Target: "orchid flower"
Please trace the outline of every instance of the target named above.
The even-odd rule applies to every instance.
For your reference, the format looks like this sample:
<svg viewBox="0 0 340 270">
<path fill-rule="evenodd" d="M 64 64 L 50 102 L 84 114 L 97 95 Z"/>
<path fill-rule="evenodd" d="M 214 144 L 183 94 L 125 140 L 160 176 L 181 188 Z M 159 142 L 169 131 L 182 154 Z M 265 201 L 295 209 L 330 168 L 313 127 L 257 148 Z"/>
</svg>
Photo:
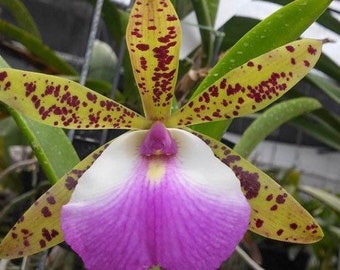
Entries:
<svg viewBox="0 0 340 270">
<path fill-rule="evenodd" d="M 137 0 L 132 8 L 126 34 L 127 44 L 144 111 L 143 116 L 106 97 L 67 79 L 41 74 L 11 69 L 0 69 L 0 100 L 32 119 L 52 126 L 73 129 L 129 129 L 129 131 L 101 147 L 82 161 L 39 198 L 19 220 L 0 244 L 0 258 L 13 258 L 30 255 L 57 244 L 65 240 L 81 257 L 88 269 L 147 269 L 157 266 L 166 269 L 215 269 L 229 257 L 248 229 L 269 238 L 297 243 L 312 243 L 322 238 L 322 230 L 312 217 L 281 187 L 267 175 L 222 143 L 190 129 L 191 125 L 233 118 L 256 112 L 276 100 L 305 76 L 315 64 L 321 52 L 322 41 L 306 39 L 290 43 L 251 60 L 226 74 L 178 110 L 172 111 L 181 36 L 179 19 L 169 0 Z"/>
</svg>

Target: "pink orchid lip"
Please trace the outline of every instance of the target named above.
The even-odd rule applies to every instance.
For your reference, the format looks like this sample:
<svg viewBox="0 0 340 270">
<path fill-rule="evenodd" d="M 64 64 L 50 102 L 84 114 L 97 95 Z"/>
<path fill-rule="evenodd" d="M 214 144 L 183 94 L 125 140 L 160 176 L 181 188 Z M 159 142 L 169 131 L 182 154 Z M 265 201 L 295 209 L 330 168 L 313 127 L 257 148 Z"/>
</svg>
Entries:
<svg viewBox="0 0 340 270">
<path fill-rule="evenodd" d="M 87 171 L 82 176 L 69 202 L 61 208 L 61 226 L 65 241 L 81 256 L 88 270 L 98 269 L 99 264 L 101 270 L 149 269 L 155 266 L 174 270 L 205 269 L 210 270 L 217 269 L 224 260 L 228 258 L 242 238 L 249 225 L 250 207 L 241 190 L 239 181 L 231 170 L 215 156 L 207 144 L 189 132 L 179 129 L 167 129 L 161 122 L 156 122 L 149 131 L 143 130 L 128 132 L 113 140 Z"/>
<path fill-rule="evenodd" d="M 177 146 L 176 142 L 171 135 L 162 122 L 156 121 L 152 126 L 141 145 L 140 150 L 140 154 L 144 156 L 151 156 L 158 155 L 156 156 L 164 155 L 169 156 L 177 154 Z"/>
</svg>

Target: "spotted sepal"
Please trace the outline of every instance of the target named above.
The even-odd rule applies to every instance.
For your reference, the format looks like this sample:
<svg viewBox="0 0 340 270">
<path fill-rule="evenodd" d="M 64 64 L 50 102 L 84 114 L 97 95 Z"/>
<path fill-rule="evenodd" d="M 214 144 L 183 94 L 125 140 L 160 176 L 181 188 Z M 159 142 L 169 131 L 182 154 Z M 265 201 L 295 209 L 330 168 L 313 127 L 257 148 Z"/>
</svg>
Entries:
<svg viewBox="0 0 340 270">
<path fill-rule="evenodd" d="M 161 120 L 167 117 L 170 113 L 176 80 L 177 74 L 181 32 L 179 19 L 170 1 L 168 0 L 137 0 L 132 8 L 126 34 L 127 46 L 129 51 L 136 83 L 137 83 L 142 101 L 145 114 L 148 119 L 157 120 Z"/>
<path fill-rule="evenodd" d="M 302 39 L 285 45 L 260 56 L 250 61 L 231 71 L 222 77 L 200 94 L 191 100 L 174 114 L 167 122 L 167 126 L 186 126 L 201 123 L 233 118 L 253 113 L 265 107 L 276 100 L 285 93 L 304 77 L 312 68 L 316 63 L 321 53 L 322 41 L 318 40 Z"/>
<path fill-rule="evenodd" d="M 79 163 L 68 173 L 63 177 L 36 201 L 24 214 L 16 223 L 5 237 L 0 244 L 0 258 L 11 259 L 31 255 L 58 244 L 65 240 L 60 227 L 60 217 L 61 207 L 68 202 L 78 182 L 78 180 L 82 175 L 110 143 L 107 143 L 95 151 Z"/>
<path fill-rule="evenodd" d="M 19 112 L 37 121 L 50 125 L 63 128 L 80 129 L 133 128 L 144 128 L 148 125 L 147 120 L 133 111 L 112 100 L 93 91 L 77 83 L 64 78 L 48 75 L 11 69 L 0 69 L 0 101 L 4 102 L 15 109 Z"/>
<path fill-rule="evenodd" d="M 285 190 L 270 177 L 262 171 L 240 156 L 234 151 L 218 141 L 196 132 L 186 129 L 199 137 L 208 144 L 219 159 L 232 169 L 240 181 L 243 192 L 251 207 L 251 215 L 249 229 L 256 233 L 271 239 L 295 243 L 312 243 L 320 240 L 323 236 L 322 230 L 311 215 Z"/>
</svg>

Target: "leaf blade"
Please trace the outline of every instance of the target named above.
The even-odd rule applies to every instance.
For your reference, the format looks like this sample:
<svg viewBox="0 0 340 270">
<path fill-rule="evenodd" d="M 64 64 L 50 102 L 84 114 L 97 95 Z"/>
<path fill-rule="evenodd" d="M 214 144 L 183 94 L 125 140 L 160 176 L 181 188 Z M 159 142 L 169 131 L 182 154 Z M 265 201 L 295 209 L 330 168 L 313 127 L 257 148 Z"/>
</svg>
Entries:
<svg viewBox="0 0 340 270">
<path fill-rule="evenodd" d="M 37 38 L 41 40 L 41 37 L 38 29 L 31 15 L 23 3 L 19 0 L 0 0 L 0 4 L 1 4 L 7 7 L 10 11 L 20 27 L 26 31 L 30 33 Z"/>
<path fill-rule="evenodd" d="M 305 113 L 316 109 L 321 107 L 321 105 L 316 99 L 312 98 L 297 98 L 286 101 L 281 102 L 273 106 L 267 110 L 254 121 L 252 123 L 246 130 L 242 135 L 239 141 L 235 144 L 234 150 L 239 154 L 244 157 L 248 157 L 249 155 L 259 143 L 263 140 L 272 132 L 284 123 L 292 119 L 293 118 Z"/>
<path fill-rule="evenodd" d="M 9 37 L 19 42 L 25 46 L 30 52 L 41 59 L 46 64 L 50 67 L 56 72 L 59 73 L 72 75 L 76 75 L 77 73 L 73 67 L 72 67 L 64 61 L 59 58 L 51 49 L 44 44 L 37 38 L 24 30 L 17 27 L 5 21 L 0 19 L 0 32 Z"/>
<path fill-rule="evenodd" d="M 303 192 L 319 200 L 327 205 L 333 209 L 338 213 L 340 214 L 340 198 L 326 191 L 325 190 L 310 186 L 305 185 L 301 185 L 298 187 L 299 191 Z"/>
</svg>

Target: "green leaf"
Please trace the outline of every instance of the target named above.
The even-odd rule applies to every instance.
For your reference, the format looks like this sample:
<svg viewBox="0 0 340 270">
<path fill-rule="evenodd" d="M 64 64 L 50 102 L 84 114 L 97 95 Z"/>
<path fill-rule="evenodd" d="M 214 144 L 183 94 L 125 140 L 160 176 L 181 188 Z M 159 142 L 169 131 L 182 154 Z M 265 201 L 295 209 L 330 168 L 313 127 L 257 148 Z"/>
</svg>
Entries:
<svg viewBox="0 0 340 270">
<path fill-rule="evenodd" d="M 325 10 L 331 2 L 331 0 L 296 0 L 283 7 L 259 23 L 235 44 L 214 67 L 196 90 L 193 96 L 194 97 L 203 91 L 229 71 L 237 67 L 255 57 L 298 38 Z M 211 125 L 219 125 L 219 128 L 222 132 L 225 128 L 222 122 L 215 124 L 208 124 L 199 130 L 203 133 L 210 129 Z"/>
<path fill-rule="evenodd" d="M 329 146 L 335 149 L 340 150 L 340 135 L 339 126 L 340 128 L 339 120 L 328 112 L 324 110 L 320 110 L 323 114 L 327 114 L 330 116 L 325 118 L 317 113 L 321 112 L 319 110 L 314 112 L 314 114 L 300 116 L 290 121 L 290 123 L 307 133 L 309 135 L 319 140 Z M 334 125 L 334 122 L 339 124 Z"/>
<path fill-rule="evenodd" d="M 0 0 L 0 5 L 4 6 L 9 10 L 16 21 L 18 23 L 19 27 L 36 37 L 37 39 L 41 40 L 41 37 L 38 29 L 31 15 L 23 3 L 19 0 Z"/>
<path fill-rule="evenodd" d="M 62 129 L 47 126 L 26 118 L 10 109 L 11 114 L 30 143 L 46 175 L 51 183 L 54 183 L 75 165 L 80 161 L 70 141 Z"/>
<path fill-rule="evenodd" d="M 191 12 L 193 8 L 192 5 L 191 0 L 171 0 L 172 3 L 176 10 L 177 14 L 179 17 L 181 19 L 187 15 Z"/>
<path fill-rule="evenodd" d="M 338 34 L 340 34 L 340 23 L 336 18 L 331 15 L 329 10 L 328 10 L 323 14 L 322 14 L 318 20 L 318 24 L 319 23 L 330 30 Z"/>
<path fill-rule="evenodd" d="M 340 120 L 339 116 L 325 109 L 321 108 L 312 112 L 309 114 L 311 118 L 320 121 L 318 122 L 323 122 L 324 124 L 330 128 L 335 129 L 333 130 L 339 133 L 340 133 Z"/>
<path fill-rule="evenodd" d="M 203 66 L 209 66 L 211 59 L 213 55 L 214 36 L 213 29 L 213 24 L 209 10 L 209 6 L 206 0 L 191 0 L 192 5 L 196 14 L 196 17 L 198 21 L 203 51 L 203 56 L 202 58 L 203 62 Z"/>
<path fill-rule="evenodd" d="M 314 74 L 309 74 L 307 77 L 312 83 L 321 89 L 331 98 L 336 102 L 339 104 L 340 104 L 340 87 L 331 80 L 332 79 L 327 78 Z"/>
<path fill-rule="evenodd" d="M 322 54 L 315 68 L 323 72 L 333 79 L 340 83 L 340 69 L 338 65 L 331 59 L 326 55 L 324 54 Z"/>
<path fill-rule="evenodd" d="M 50 48 L 45 45 L 37 38 L 24 30 L 17 27 L 5 21 L 0 19 L 0 33 L 10 38 L 19 42 L 25 46 L 32 54 L 36 56 L 41 60 L 53 70 L 58 73 L 74 75 L 78 73 L 68 64 L 64 61 L 59 58 Z"/>
<path fill-rule="evenodd" d="M 6 106 L 22 132 L 27 138 L 45 173 L 51 183 L 54 183 L 63 175 L 79 162 L 79 159 L 74 149 L 66 135 L 62 129 L 52 127 L 32 121 L 24 117 L 6 105 Z M 9 67 L 0 56 L 1 67 Z"/>
<path fill-rule="evenodd" d="M 206 0 L 209 13 L 211 22 L 212 24 L 212 26 L 214 26 L 217 13 L 220 1 L 221 0 Z"/>
<path fill-rule="evenodd" d="M 340 214 L 340 198 L 326 191 L 325 190 L 310 186 L 304 185 L 300 185 L 299 188 L 299 190 L 309 195 L 310 195 L 324 203 L 335 211 Z"/>
<path fill-rule="evenodd" d="M 297 98 L 290 100 L 281 102 L 281 103 L 274 105 L 259 116 L 257 118 L 247 129 L 243 134 L 241 138 L 235 146 L 234 150 L 242 156 L 247 158 L 257 145 L 267 137 L 271 133 L 281 125 L 295 117 L 310 111 L 321 107 L 321 105 L 316 99 L 312 98 Z"/>
<path fill-rule="evenodd" d="M 296 0 L 285 6 L 280 9 L 259 23 L 253 28 L 236 43 L 215 66 L 198 88 L 195 93 L 195 95 L 201 92 L 221 77 L 227 72 L 237 67 L 253 58 L 296 39 L 321 15 L 332 1 L 330 0 Z"/>
</svg>

